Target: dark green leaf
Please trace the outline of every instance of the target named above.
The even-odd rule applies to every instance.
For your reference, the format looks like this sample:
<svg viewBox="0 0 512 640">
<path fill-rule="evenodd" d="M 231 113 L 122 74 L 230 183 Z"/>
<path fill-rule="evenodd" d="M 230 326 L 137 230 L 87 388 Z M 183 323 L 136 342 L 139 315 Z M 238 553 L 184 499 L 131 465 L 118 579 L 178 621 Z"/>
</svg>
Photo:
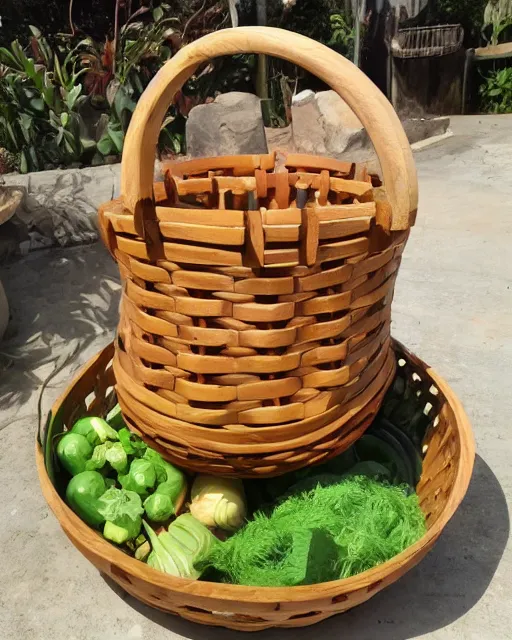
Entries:
<svg viewBox="0 0 512 640">
<path fill-rule="evenodd" d="M 40 169 L 40 165 L 38 157 L 36 150 L 34 146 L 30 146 L 28 149 L 29 154 L 32 165 L 35 170 L 39 170 Z"/>
<path fill-rule="evenodd" d="M 7 121 L 6 123 L 6 127 L 9 134 L 13 143 L 16 148 L 19 146 L 19 142 L 14 130 L 14 129 L 11 123 Z"/>
<path fill-rule="evenodd" d="M 44 111 L 44 100 L 40 98 L 34 98 L 30 100 L 30 104 L 34 110 L 42 112 Z"/>
<path fill-rule="evenodd" d="M 20 156 L 20 171 L 23 175 L 29 172 L 29 168 L 27 156 L 25 151 L 23 150 L 22 149 Z"/>
<path fill-rule="evenodd" d="M 109 123 L 108 128 L 107 126 L 108 133 L 114 145 L 114 146 L 118 153 L 122 153 L 124 139 L 124 135 L 122 131 L 114 127 Z"/>
<path fill-rule="evenodd" d="M 33 25 L 29 25 L 29 28 L 33 36 L 37 38 L 40 38 L 42 34 L 41 35 L 41 31 L 38 28 Z"/>
<path fill-rule="evenodd" d="M 104 136 L 98 141 L 97 146 L 98 151 L 104 156 L 110 155 L 113 150 L 113 143 L 109 135 Z"/>
<path fill-rule="evenodd" d="M 20 63 L 10 51 L 4 47 L 0 47 L 0 62 L 5 65 L 14 69 L 22 71 L 23 67 Z"/>
<path fill-rule="evenodd" d="M 79 83 L 72 88 L 67 94 L 65 100 L 67 106 L 69 110 L 73 110 L 75 106 L 77 100 L 82 90 L 82 85 Z"/>
<path fill-rule="evenodd" d="M 153 18 L 155 22 L 159 22 L 163 17 L 164 16 L 164 12 L 162 8 L 160 7 L 156 7 L 153 11 Z"/>
<path fill-rule="evenodd" d="M 96 143 L 94 140 L 86 138 L 80 138 L 80 142 L 85 152 L 96 147 Z"/>
<path fill-rule="evenodd" d="M 19 116 L 18 122 L 21 130 L 26 142 L 29 143 L 30 141 L 30 134 L 33 121 L 33 118 L 27 114 L 23 113 Z"/>
</svg>

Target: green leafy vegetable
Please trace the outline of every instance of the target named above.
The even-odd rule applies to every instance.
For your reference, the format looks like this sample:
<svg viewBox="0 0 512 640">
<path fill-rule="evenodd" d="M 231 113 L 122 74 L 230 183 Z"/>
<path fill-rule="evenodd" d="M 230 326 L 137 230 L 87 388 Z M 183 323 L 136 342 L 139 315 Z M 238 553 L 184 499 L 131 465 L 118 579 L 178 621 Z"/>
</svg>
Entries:
<svg viewBox="0 0 512 640">
<path fill-rule="evenodd" d="M 157 478 L 158 486 L 156 490 L 159 493 L 168 495 L 174 503 L 182 493 L 186 486 L 186 481 L 185 476 L 181 470 L 175 467 L 161 457 L 160 454 L 152 449 L 148 448 L 144 454 L 144 459 L 150 461 L 154 466 Z"/>
<path fill-rule="evenodd" d="M 125 451 L 129 455 L 134 455 L 137 457 L 142 457 L 147 449 L 147 445 L 134 433 L 130 432 L 128 428 L 124 427 L 119 430 L 118 435 L 120 441 Z"/>
<path fill-rule="evenodd" d="M 106 416 L 106 420 L 111 427 L 117 431 L 118 431 L 122 428 L 126 428 L 126 424 L 122 415 L 120 405 L 116 404 Z"/>
<path fill-rule="evenodd" d="M 210 531 L 190 514 L 183 514 L 171 523 L 167 532 L 157 535 L 147 523 L 142 522 L 151 542 L 152 550 L 147 560 L 149 566 L 174 576 L 195 579 L 201 575 L 201 569 L 196 568 L 195 564 L 210 553 L 217 540 Z"/>
<path fill-rule="evenodd" d="M 105 527 L 103 533 L 104 537 L 118 544 L 121 544 L 138 536 L 140 532 L 142 521 L 141 516 L 143 509 L 140 497 L 137 493 L 113 487 L 107 490 L 99 499 L 98 511 L 103 516 L 106 521 Z"/>
<path fill-rule="evenodd" d="M 99 510 L 105 519 L 113 522 L 126 515 L 135 521 L 143 512 L 140 496 L 134 492 L 113 487 L 109 489 L 101 496 Z"/>
<path fill-rule="evenodd" d="M 136 458 L 131 463 L 128 474 L 123 475 L 119 475 L 118 479 L 122 487 L 129 491 L 133 491 L 142 496 L 146 496 L 149 492 L 150 489 L 153 489 L 156 483 L 156 473 L 154 465 L 148 460 Z"/>
<path fill-rule="evenodd" d="M 348 476 L 336 484 L 322 485 L 291 496 L 281 502 L 269 513 L 256 513 L 253 519 L 226 541 L 213 547 L 208 557 L 200 565 L 213 567 L 226 582 L 251 586 L 291 586 L 316 583 L 352 576 L 384 562 L 418 540 L 426 532 L 425 519 L 415 494 L 410 494 L 407 485 L 397 486 L 383 484 L 365 476 Z"/>
<path fill-rule="evenodd" d="M 87 470 L 97 470 L 102 469 L 105 465 L 107 461 L 107 453 L 108 449 L 112 446 L 113 442 L 106 442 L 106 443 L 95 446 L 91 457 L 89 461 L 87 462 L 86 467 Z"/>
<path fill-rule="evenodd" d="M 104 420 L 98 417 L 86 417 L 77 421 L 72 427 L 71 432 L 80 434 L 87 438 L 93 446 L 104 443 L 108 440 L 116 441 L 118 438 L 117 432 Z"/>
<path fill-rule="evenodd" d="M 118 473 L 125 473 L 128 469 L 128 458 L 126 453 L 123 447 L 121 442 L 117 442 L 112 444 L 112 446 L 107 449 L 106 455 L 106 459 L 110 464 Z"/>
</svg>

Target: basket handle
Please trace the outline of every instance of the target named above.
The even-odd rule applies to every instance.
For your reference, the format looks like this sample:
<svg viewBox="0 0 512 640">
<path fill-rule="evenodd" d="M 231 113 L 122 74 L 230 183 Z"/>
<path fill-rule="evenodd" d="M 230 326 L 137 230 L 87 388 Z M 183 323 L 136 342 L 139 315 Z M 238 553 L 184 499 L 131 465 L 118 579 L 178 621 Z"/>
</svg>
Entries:
<svg viewBox="0 0 512 640">
<path fill-rule="evenodd" d="M 121 191 L 125 206 L 133 213 L 137 231 L 145 237 L 149 221 L 154 220 L 153 183 L 154 155 L 162 122 L 173 97 L 200 64 L 218 56 L 246 53 L 261 53 L 285 59 L 306 69 L 331 86 L 345 101 L 358 117 L 365 128 L 374 146 L 381 166 L 385 188 L 392 210 L 391 230 L 408 229 L 414 220 L 418 199 L 417 180 L 413 157 L 407 137 L 391 104 L 369 78 L 352 63 L 326 46 L 297 33 L 270 27 L 240 27 L 217 31 L 201 38 L 183 48 L 159 70 L 141 97 L 134 113 L 126 136 L 122 158 Z"/>
</svg>

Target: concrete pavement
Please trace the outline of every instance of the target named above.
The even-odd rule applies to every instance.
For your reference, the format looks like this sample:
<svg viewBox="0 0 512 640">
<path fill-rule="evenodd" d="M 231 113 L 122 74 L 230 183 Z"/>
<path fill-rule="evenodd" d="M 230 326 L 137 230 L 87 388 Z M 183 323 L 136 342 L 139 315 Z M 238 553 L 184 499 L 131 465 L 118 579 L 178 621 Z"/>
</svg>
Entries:
<svg viewBox="0 0 512 640">
<path fill-rule="evenodd" d="M 460 117 L 452 118 L 453 138 L 416 154 L 420 183 L 420 210 L 400 271 L 393 310 L 393 334 L 441 373 L 458 393 L 473 423 L 478 451 L 473 479 L 466 499 L 430 555 L 402 579 L 360 607 L 317 626 L 291 632 L 264 632 L 260 637 L 271 640 L 287 636 L 296 640 L 328 636 L 345 640 L 406 640 L 413 637 L 434 640 L 505 640 L 512 637 L 512 609 L 510 598 L 512 567 L 507 500 L 512 495 L 512 397 L 510 391 L 512 377 L 512 116 Z M 9 339 L 0 346 L 0 523 L 0 637 L 4 640 L 110 640 L 153 639 L 232 640 L 236 633 L 197 626 L 154 611 L 110 587 L 68 541 L 40 495 L 33 457 L 38 389 L 56 357 L 70 349 L 74 340 L 84 341 L 78 360 L 52 383 L 44 398 L 45 411 L 72 375 L 72 371 L 111 339 L 117 318 L 119 289 L 117 269 L 100 244 L 81 248 L 36 252 L 0 271 L 15 316 Z"/>
</svg>

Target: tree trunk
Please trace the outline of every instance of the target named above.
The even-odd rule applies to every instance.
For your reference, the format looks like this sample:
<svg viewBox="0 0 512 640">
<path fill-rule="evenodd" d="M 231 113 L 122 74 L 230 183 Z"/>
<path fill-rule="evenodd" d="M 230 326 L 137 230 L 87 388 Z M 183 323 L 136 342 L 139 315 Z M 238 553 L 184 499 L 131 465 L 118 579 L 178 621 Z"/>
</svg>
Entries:
<svg viewBox="0 0 512 640">
<path fill-rule="evenodd" d="M 238 14 L 236 6 L 237 2 L 237 0 L 228 0 L 229 8 L 231 23 L 232 27 L 234 28 L 238 27 Z"/>
</svg>

